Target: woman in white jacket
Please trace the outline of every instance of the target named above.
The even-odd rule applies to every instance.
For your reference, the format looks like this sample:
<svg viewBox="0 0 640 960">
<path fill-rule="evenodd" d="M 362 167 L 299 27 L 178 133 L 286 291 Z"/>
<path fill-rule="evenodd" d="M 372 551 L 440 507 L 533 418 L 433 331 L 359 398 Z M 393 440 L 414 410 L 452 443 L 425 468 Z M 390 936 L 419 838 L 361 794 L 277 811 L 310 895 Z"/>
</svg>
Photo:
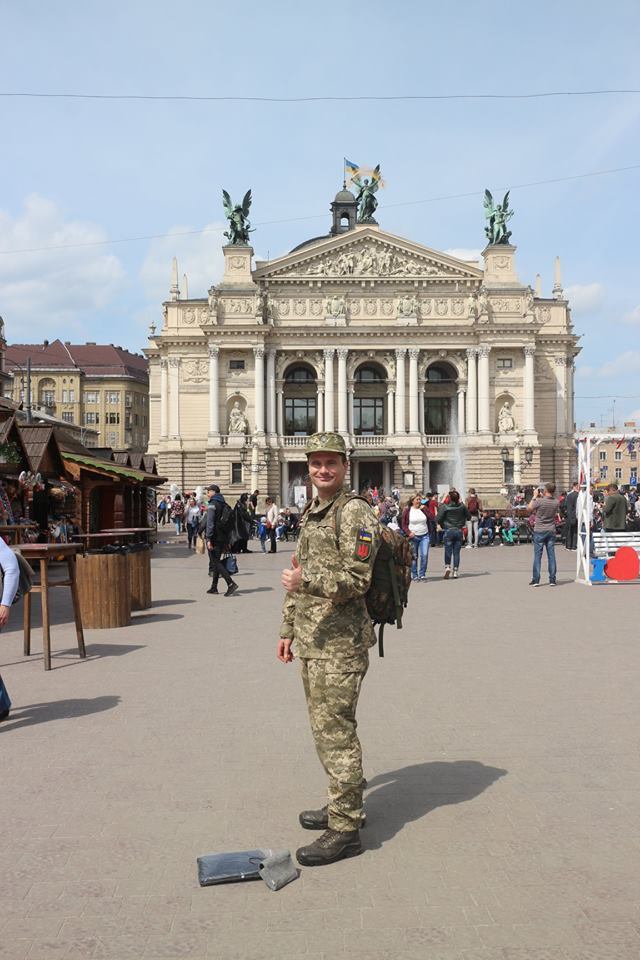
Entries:
<svg viewBox="0 0 640 960">
<path fill-rule="evenodd" d="M 12 604 L 19 586 L 19 567 L 16 555 L 0 536 L 0 567 L 2 568 L 3 580 L 2 596 L 0 602 L 0 630 L 8 622 Z M 0 721 L 4 720 L 9 716 L 11 701 L 0 675 Z"/>
</svg>

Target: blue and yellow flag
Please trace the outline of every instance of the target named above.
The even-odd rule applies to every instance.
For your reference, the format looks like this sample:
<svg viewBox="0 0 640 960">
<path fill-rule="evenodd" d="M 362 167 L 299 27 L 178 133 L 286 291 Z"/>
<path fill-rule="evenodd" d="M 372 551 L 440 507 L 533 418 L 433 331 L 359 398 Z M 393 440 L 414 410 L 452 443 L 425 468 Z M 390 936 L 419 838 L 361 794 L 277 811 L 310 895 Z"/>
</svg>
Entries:
<svg viewBox="0 0 640 960">
<path fill-rule="evenodd" d="M 358 164 L 344 158 L 345 180 L 352 179 L 358 175 L 360 168 Z"/>
</svg>

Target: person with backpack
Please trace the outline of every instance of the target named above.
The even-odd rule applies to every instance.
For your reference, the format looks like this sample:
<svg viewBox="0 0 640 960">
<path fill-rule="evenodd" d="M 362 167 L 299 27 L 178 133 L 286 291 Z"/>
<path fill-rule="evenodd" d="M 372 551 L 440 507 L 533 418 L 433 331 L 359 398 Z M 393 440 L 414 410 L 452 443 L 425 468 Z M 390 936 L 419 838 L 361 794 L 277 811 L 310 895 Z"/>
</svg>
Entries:
<svg viewBox="0 0 640 960">
<path fill-rule="evenodd" d="M 175 524 L 177 534 L 183 533 L 184 505 L 181 495 L 177 493 L 172 505 L 172 518 Z"/>
<path fill-rule="evenodd" d="M 218 485 L 212 484 L 206 489 L 209 496 L 206 518 L 205 537 L 209 558 L 209 573 L 212 578 L 211 586 L 206 593 L 213 594 L 218 594 L 218 581 L 221 576 L 227 585 L 225 596 L 231 596 L 240 588 L 232 578 L 222 560 L 223 553 L 231 548 L 234 531 L 235 512 L 229 507 L 221 493 Z"/>
<path fill-rule="evenodd" d="M 461 549 L 463 537 L 463 528 L 470 518 L 466 505 L 460 502 L 460 494 L 456 489 L 450 489 L 448 496 L 448 503 L 441 504 L 437 517 L 437 521 L 444 531 L 443 539 L 445 554 L 445 565 L 444 578 L 448 579 L 452 574 L 454 579 L 458 577 Z"/>
<path fill-rule="evenodd" d="M 14 601 L 18 589 L 20 578 L 20 570 L 17 556 L 7 545 L 4 539 L 0 538 L 0 567 L 2 571 L 2 586 L 0 604 L 0 628 L 7 624 L 11 610 L 11 606 Z M 11 701 L 0 674 L 0 721 L 7 719 L 10 713 Z"/>
<path fill-rule="evenodd" d="M 482 511 L 482 505 L 480 500 L 477 495 L 475 488 L 469 488 L 466 506 L 470 517 L 468 527 L 468 531 L 467 548 L 476 548 L 479 544 L 479 529 L 480 515 Z"/>
<path fill-rule="evenodd" d="M 369 648 L 377 642 L 365 598 L 371 585 L 374 563 L 381 543 L 382 529 L 368 504 L 343 490 L 347 469 L 345 438 L 336 433 L 317 433 L 309 437 L 305 449 L 311 481 L 318 493 L 304 516 L 291 568 L 281 574 L 286 593 L 276 657 L 287 665 L 297 656 L 301 662 L 304 688 L 315 747 L 328 778 L 328 804 L 320 809 L 303 811 L 298 818 L 304 829 L 324 831 L 316 841 L 297 850 L 298 863 L 308 866 L 329 864 L 362 852 L 359 830 L 363 821 L 363 775 L 361 746 L 356 731 L 356 709 L 361 686 L 369 664 Z"/>
</svg>

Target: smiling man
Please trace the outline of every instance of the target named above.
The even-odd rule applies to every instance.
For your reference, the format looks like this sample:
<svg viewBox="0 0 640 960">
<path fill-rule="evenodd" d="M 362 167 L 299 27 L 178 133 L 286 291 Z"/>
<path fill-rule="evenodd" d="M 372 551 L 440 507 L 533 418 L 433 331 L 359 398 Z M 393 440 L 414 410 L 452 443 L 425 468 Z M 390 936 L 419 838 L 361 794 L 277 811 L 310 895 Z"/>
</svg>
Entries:
<svg viewBox="0 0 640 960">
<path fill-rule="evenodd" d="M 286 664 L 299 657 L 311 728 L 317 752 L 328 778 L 328 804 L 319 810 L 304 810 L 298 818 L 305 829 L 325 831 L 315 842 L 296 851 L 299 863 L 309 866 L 327 864 L 361 853 L 359 830 L 363 819 L 363 775 L 361 746 L 357 734 L 356 709 L 362 681 L 369 665 L 368 651 L 376 639 L 365 601 L 380 540 L 378 522 L 368 504 L 344 491 L 347 463 L 344 439 L 337 433 L 318 433 L 309 437 L 306 448 L 310 478 L 318 493 L 305 515 L 291 569 L 283 571 L 282 580 L 286 593 L 277 657 Z M 340 510 L 339 536 L 335 524 Z"/>
</svg>

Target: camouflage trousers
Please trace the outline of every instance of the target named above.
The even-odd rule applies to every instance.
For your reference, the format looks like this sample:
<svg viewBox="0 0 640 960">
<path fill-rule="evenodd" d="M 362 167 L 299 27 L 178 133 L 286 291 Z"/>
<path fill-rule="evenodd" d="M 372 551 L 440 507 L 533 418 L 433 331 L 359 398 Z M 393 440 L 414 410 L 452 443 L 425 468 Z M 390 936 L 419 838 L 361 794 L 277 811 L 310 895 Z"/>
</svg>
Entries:
<svg viewBox="0 0 640 960">
<path fill-rule="evenodd" d="M 368 667 L 368 656 L 362 669 L 352 672 L 337 672 L 329 660 L 301 658 L 302 677 L 314 741 L 319 758 L 329 779 L 328 796 L 329 828 L 343 832 L 359 829 L 363 810 L 363 776 L 361 744 L 357 735 L 356 709 L 362 682 Z"/>
</svg>

